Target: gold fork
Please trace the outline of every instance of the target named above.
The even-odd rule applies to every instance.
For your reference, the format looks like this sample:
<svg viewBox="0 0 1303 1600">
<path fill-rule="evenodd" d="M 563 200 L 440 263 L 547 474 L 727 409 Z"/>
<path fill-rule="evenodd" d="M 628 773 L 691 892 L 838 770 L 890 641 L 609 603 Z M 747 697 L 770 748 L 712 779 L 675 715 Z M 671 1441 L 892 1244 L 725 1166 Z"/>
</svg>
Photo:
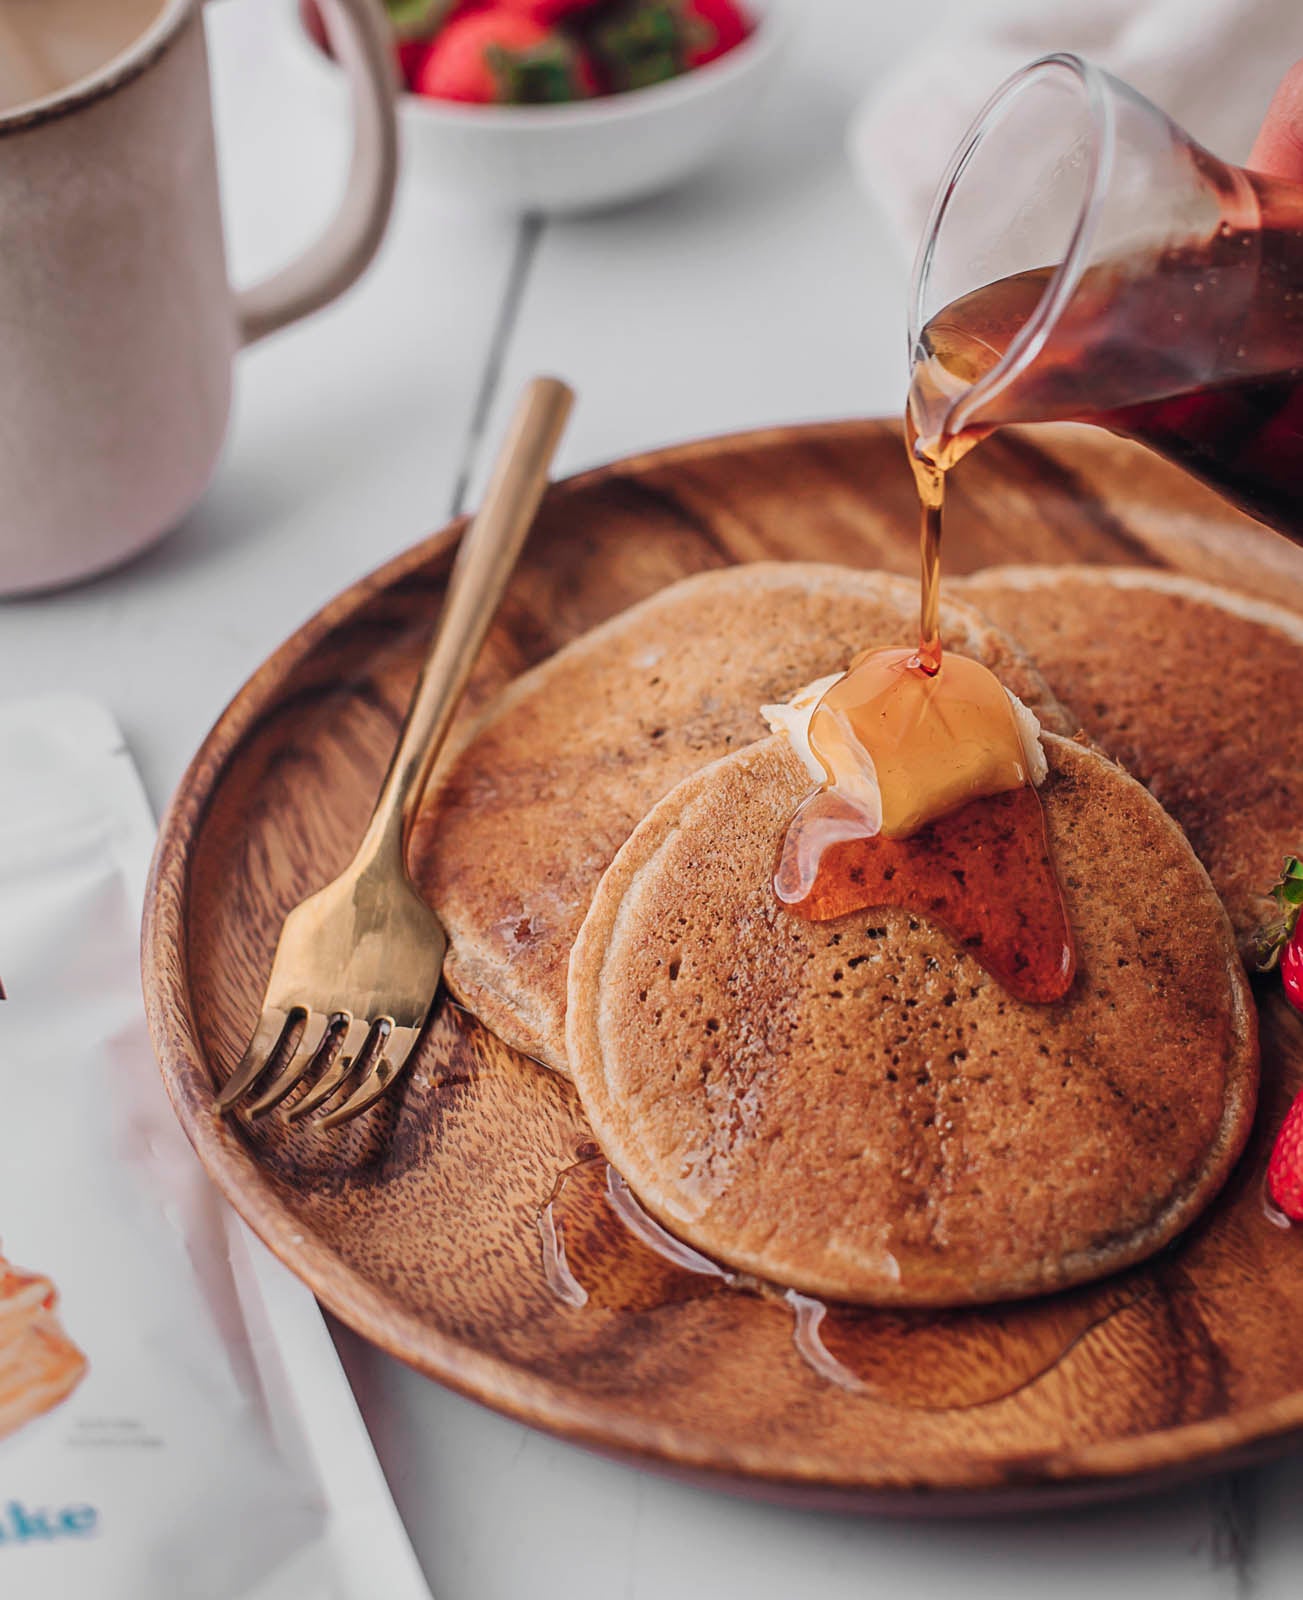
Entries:
<svg viewBox="0 0 1303 1600">
<path fill-rule="evenodd" d="M 485 634 L 501 600 L 546 486 L 548 470 L 574 398 L 568 386 L 554 378 L 533 379 L 522 396 L 480 510 L 460 542 L 436 636 L 422 671 L 376 805 L 357 855 L 339 878 L 292 909 L 282 928 L 258 1023 L 244 1056 L 216 1097 L 223 1113 L 241 1104 L 251 1117 L 262 1116 L 279 1104 L 320 1064 L 325 1070 L 289 1114 L 292 1121 L 306 1116 L 334 1098 L 352 1078 L 346 1100 L 319 1118 L 322 1127 L 335 1127 L 370 1108 L 384 1093 L 409 1060 L 438 988 L 447 941 L 441 922 L 413 889 L 405 865 L 405 844 L 417 805 Z M 274 1073 L 255 1099 L 246 1099 L 275 1065 Z"/>
</svg>

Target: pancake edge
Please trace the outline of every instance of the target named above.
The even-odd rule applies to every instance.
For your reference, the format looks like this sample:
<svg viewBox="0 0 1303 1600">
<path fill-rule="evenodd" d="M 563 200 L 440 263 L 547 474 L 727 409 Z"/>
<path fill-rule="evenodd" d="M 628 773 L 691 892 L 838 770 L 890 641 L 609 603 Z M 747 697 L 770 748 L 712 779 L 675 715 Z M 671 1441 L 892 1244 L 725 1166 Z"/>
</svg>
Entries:
<svg viewBox="0 0 1303 1600">
<path fill-rule="evenodd" d="M 1069 581 L 1081 581 L 1119 588 L 1147 591 L 1178 596 L 1209 605 L 1284 634 L 1292 642 L 1303 646 L 1303 615 L 1287 607 L 1167 569 L 1145 567 L 1074 564 L 1010 564 L 979 569 L 950 580 L 950 586 L 962 600 L 968 589 L 988 584 L 1005 584 L 1008 588 L 1029 593 Z M 1035 659 L 1023 651 L 1034 666 Z M 980 606 L 973 602 L 973 609 L 980 611 Z"/>
</svg>

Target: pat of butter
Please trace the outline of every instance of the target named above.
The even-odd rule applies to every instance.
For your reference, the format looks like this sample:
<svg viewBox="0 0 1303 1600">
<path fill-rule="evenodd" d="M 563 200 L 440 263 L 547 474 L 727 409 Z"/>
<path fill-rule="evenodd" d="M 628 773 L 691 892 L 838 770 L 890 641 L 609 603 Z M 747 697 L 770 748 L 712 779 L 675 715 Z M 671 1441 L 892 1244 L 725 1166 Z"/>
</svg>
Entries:
<svg viewBox="0 0 1303 1600">
<path fill-rule="evenodd" d="M 810 720 L 817 705 L 827 691 L 844 677 L 845 673 L 833 673 L 813 681 L 802 689 L 787 702 L 763 705 L 759 711 L 773 733 L 786 733 L 796 752 L 816 782 L 824 782 L 823 769 L 811 750 L 808 737 Z"/>
<path fill-rule="evenodd" d="M 823 784 L 827 775 L 811 748 L 809 736 L 811 717 L 826 693 L 846 675 L 837 672 L 811 682 L 786 702 L 761 706 L 761 714 L 774 733 L 785 733 L 815 783 Z M 862 812 L 871 834 L 882 828 L 882 805 L 881 792 L 872 756 L 857 740 L 848 739 L 846 747 L 855 751 L 855 769 L 841 772 L 837 787 Z M 1048 774 L 1048 765 L 1041 743 L 1041 728 L 1036 715 L 1015 695 L 1005 687 L 1031 782 L 1039 788 Z"/>
</svg>

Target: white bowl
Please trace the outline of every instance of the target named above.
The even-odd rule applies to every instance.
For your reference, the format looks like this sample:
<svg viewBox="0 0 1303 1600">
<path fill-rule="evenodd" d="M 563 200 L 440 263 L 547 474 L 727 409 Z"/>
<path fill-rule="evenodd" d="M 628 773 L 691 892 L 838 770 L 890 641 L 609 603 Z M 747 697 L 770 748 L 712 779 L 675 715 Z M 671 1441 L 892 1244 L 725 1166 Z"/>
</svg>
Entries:
<svg viewBox="0 0 1303 1600">
<path fill-rule="evenodd" d="M 672 186 L 702 167 L 742 130 L 774 76 L 788 32 L 779 0 L 747 0 L 757 25 L 751 37 L 718 59 L 664 83 L 619 94 L 559 105 L 493 106 L 437 101 L 404 92 L 399 102 L 404 166 L 424 172 L 442 185 L 498 209 L 553 212 L 590 210 L 643 197 Z M 287 45 L 344 109 L 347 93 L 340 70 L 312 41 L 300 23 L 296 0 L 283 0 L 279 10 Z"/>
</svg>

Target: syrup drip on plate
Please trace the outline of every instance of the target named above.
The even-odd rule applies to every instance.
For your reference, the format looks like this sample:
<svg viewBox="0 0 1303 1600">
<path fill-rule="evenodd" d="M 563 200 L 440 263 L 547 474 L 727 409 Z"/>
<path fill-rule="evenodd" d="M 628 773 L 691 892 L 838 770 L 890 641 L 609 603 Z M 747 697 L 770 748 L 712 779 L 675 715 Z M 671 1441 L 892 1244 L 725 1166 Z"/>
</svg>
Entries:
<svg viewBox="0 0 1303 1600">
<path fill-rule="evenodd" d="M 820 1300 L 789 1289 L 783 1297 L 794 1313 L 793 1343 L 806 1364 L 822 1378 L 852 1393 L 867 1394 L 873 1391 L 832 1354 L 822 1340 L 820 1331 L 829 1308 Z"/>
<path fill-rule="evenodd" d="M 939 1311 L 877 1309 L 836 1304 L 732 1270 L 679 1240 L 644 1210 L 623 1179 L 590 1144 L 559 1176 L 538 1217 L 543 1275 L 555 1299 L 569 1309 L 616 1319 L 721 1293 L 747 1295 L 790 1312 L 792 1347 L 813 1374 L 844 1392 L 894 1407 L 932 1411 L 974 1408 L 998 1402 L 1043 1377 L 1103 1325 L 1120 1316 L 1136 1320 L 1127 1333 L 1140 1338 L 1148 1318 L 1164 1318 L 1168 1311 L 1139 1273 L 1125 1273 L 1049 1297 L 1008 1305 Z M 561 1272 L 551 1239 L 562 1242 Z"/>
<path fill-rule="evenodd" d="M 1262 1211 L 1267 1220 L 1275 1227 L 1284 1231 L 1292 1229 L 1294 1224 L 1289 1216 L 1277 1205 L 1270 1192 L 1267 1176 L 1263 1175 L 1260 1194 Z"/>
<path fill-rule="evenodd" d="M 536 1220 L 541 1242 L 544 1275 L 551 1291 L 563 1304 L 579 1309 L 588 1304 L 588 1292 L 571 1271 L 566 1253 L 564 1219 L 556 1213 L 556 1205 L 571 1168 L 558 1177 L 552 1193 Z"/>
<path fill-rule="evenodd" d="M 593 1182 L 600 1174 L 605 1212 L 616 1219 L 628 1236 L 680 1273 L 715 1280 L 726 1288 L 782 1300 L 794 1312 L 793 1345 L 804 1362 L 824 1379 L 852 1392 L 864 1392 L 865 1386 L 825 1348 L 819 1330 L 827 1308 L 819 1301 L 793 1291 L 781 1292 L 747 1275 L 733 1272 L 675 1237 L 644 1210 L 621 1175 L 599 1156 L 584 1158 L 562 1172 L 537 1219 L 545 1280 L 556 1299 L 577 1310 L 590 1304 L 589 1290 L 577 1279 L 565 1255 L 565 1207 L 581 1205 L 580 1196 L 591 1207 Z"/>
</svg>

